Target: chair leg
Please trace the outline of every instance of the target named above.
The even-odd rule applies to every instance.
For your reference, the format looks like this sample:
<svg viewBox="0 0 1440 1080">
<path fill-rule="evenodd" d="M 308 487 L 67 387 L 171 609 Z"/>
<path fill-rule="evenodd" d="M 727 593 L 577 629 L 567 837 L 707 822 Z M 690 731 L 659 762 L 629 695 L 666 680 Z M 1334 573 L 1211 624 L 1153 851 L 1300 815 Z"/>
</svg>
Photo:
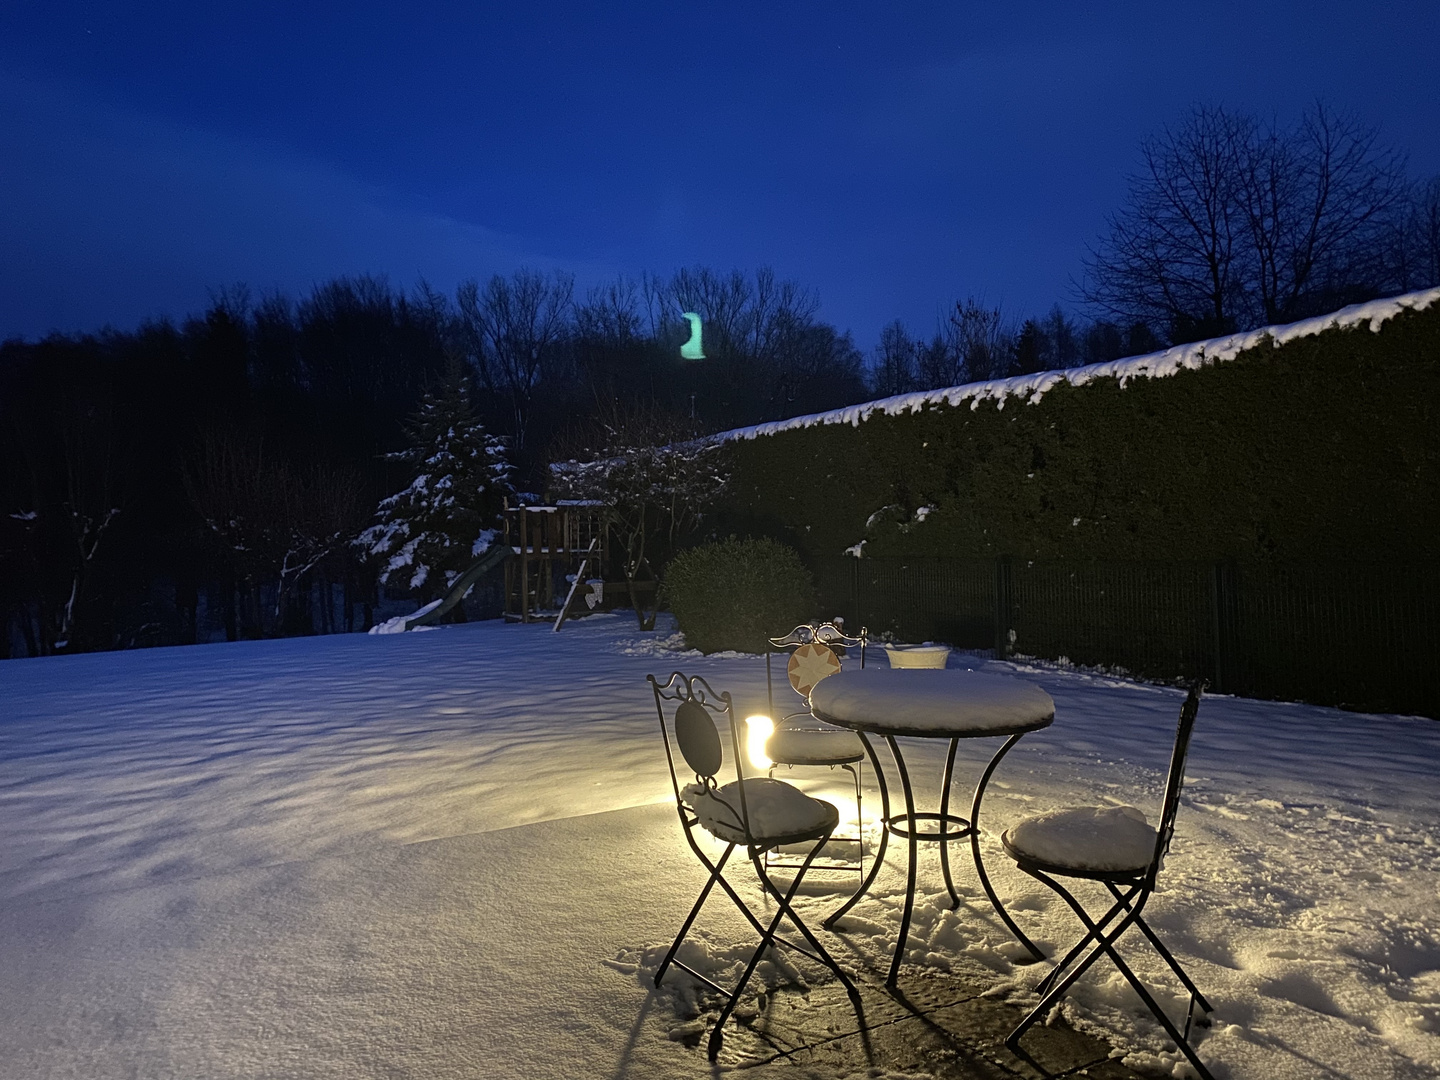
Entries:
<svg viewBox="0 0 1440 1080">
<path fill-rule="evenodd" d="M 701 846 L 696 842 L 693 832 L 696 822 L 682 819 L 687 841 L 698 860 L 711 871 L 711 877 L 670 951 L 657 976 L 657 987 L 659 975 L 663 973 L 704 902 L 711 888 L 718 883 L 736 907 L 758 933 L 764 934 L 764 927 L 747 907 L 744 901 L 721 872 L 737 844 L 730 844 L 717 863 L 712 861 Z"/>
<path fill-rule="evenodd" d="M 1069 989 L 1102 954 L 1108 956 L 1203 1080 L 1213 1080 L 1213 1077 L 1188 1042 L 1189 1019 L 1187 1014 L 1187 1030 L 1183 1035 L 1115 949 L 1115 944 L 1133 924 L 1142 924 L 1141 913 L 1149 894 L 1141 886 L 1123 896 L 1108 882 L 1112 894 L 1116 894 L 1117 902 L 1099 921 L 1092 921 L 1077 900 L 1064 888 L 1044 875 L 1032 871 L 1032 875 L 1045 882 L 1063 897 L 1090 930 L 1081 945 L 1093 939 L 1096 946 L 1060 983 L 1047 992 L 1040 1003 L 1005 1040 L 1011 1051 L 1018 1050 L 1018 1042 L 1025 1032 L 1064 996 Z M 1102 928 L 1123 909 L 1127 914 L 1108 935 Z M 1153 934 L 1146 929 L 1146 936 L 1154 944 L 1158 944 Z M 1181 976 L 1188 988 L 1192 986 L 1187 976 Z M 1179 970 L 1170 957 L 1172 970 Z M 1131 906 L 1138 893 L 1139 902 Z M 1057 973 L 1053 971 L 1046 981 Z"/>
<path fill-rule="evenodd" d="M 665 974 L 717 881 L 721 882 L 727 892 L 731 891 L 728 885 L 721 876 L 724 866 L 737 845 L 731 843 L 716 864 L 711 864 L 708 859 L 704 860 L 711 869 L 711 876 L 703 888 L 689 914 L 684 921 L 678 933 L 654 977 L 654 985 L 658 989 Z"/>
<path fill-rule="evenodd" d="M 1115 916 L 1130 909 L 1129 901 L 1134 899 L 1137 889 L 1122 897 L 1117 891 L 1112 888 L 1117 903 L 1109 909 L 1101 919 L 1093 922 L 1083 907 L 1078 905 L 1072 894 L 1051 879 L 1032 873 L 1039 880 L 1063 895 L 1069 905 L 1086 927 L 1087 932 L 1053 969 L 1036 984 L 1035 991 L 1043 995 L 1048 993 L 1051 985 L 1085 949 L 1091 945 Z"/>
<path fill-rule="evenodd" d="M 764 885 L 799 932 L 813 948 L 821 962 L 831 969 L 845 988 L 849 998 L 858 1005 L 860 1001 L 860 995 L 853 983 L 829 952 L 794 910 L 790 902 L 797 889 L 800 881 L 812 861 L 829 840 L 828 836 L 819 841 L 807 857 L 786 895 L 782 897 L 778 888 L 763 871 L 757 861 L 756 868 Z"/>
<path fill-rule="evenodd" d="M 891 809 L 888 788 L 884 773 L 873 745 L 865 733 L 860 731 L 860 737 L 870 759 L 875 772 L 882 805 L 882 826 L 879 845 L 871 860 L 871 867 L 855 891 L 842 905 L 823 920 L 822 927 L 828 930 L 866 895 L 883 866 L 888 844 Z"/>
<path fill-rule="evenodd" d="M 1213 1013 L 1213 1008 L 1185 971 L 1180 966 L 1171 953 L 1143 919 L 1137 919 L 1136 924 L 1162 958 L 1166 961 L 1172 971 L 1189 992 L 1194 1000 L 1206 1014 Z M 1111 891 L 1116 892 L 1112 884 Z"/>
<path fill-rule="evenodd" d="M 844 763 L 827 766 L 833 772 L 837 767 L 850 773 L 855 791 L 857 814 L 856 842 L 859 849 L 857 861 L 859 874 L 864 878 L 865 870 L 865 852 L 862 784 L 863 780 L 863 760 L 854 764 Z M 777 861 L 774 856 L 777 849 L 767 848 L 764 854 L 764 864 L 767 869 L 778 868 L 786 869 L 793 868 L 795 864 Z M 767 778 L 773 778 L 777 765 L 773 762 L 766 771 Z M 820 869 L 850 869 L 842 866 L 827 866 Z M 794 765 L 786 766 L 793 771 Z"/>
<path fill-rule="evenodd" d="M 857 813 L 857 833 L 859 871 L 863 879 L 864 873 L 865 852 L 862 788 L 863 760 L 855 763 L 853 767 L 848 765 L 843 766 L 850 771 L 855 783 Z"/>
<path fill-rule="evenodd" d="M 1005 1039 L 1005 1045 L 1016 1051 L 1026 1032 L 1065 996 L 1067 991 L 1085 974 L 1104 953 L 1106 946 L 1106 934 L 1094 935 L 1094 948 L 1055 985 L 1051 986 L 1040 1001 Z M 1132 911 L 1110 934 L 1110 939 L 1115 939 L 1127 931 L 1136 915 Z M 1106 923 L 1118 913 L 1115 907 L 1099 922 Z M 1057 973 L 1052 971 L 1042 982 L 1049 982 Z M 1087 942 L 1093 936 L 1088 933 L 1081 943 Z"/>
<path fill-rule="evenodd" d="M 1189 1061 L 1203 1080 L 1214 1080 L 1212 1075 L 1200 1059 L 1186 1037 L 1178 1029 L 1155 999 L 1135 975 L 1113 947 L 1107 943 L 1104 948 L 1113 962 L 1165 1030 L 1180 1051 Z"/>
<path fill-rule="evenodd" d="M 735 889 L 725 878 L 721 877 L 718 882 L 722 889 L 729 897 L 735 906 L 751 925 L 756 932 L 763 935 L 765 932 L 765 928 L 749 909 L 744 900 Z"/>
<path fill-rule="evenodd" d="M 789 903 L 797 891 L 806 869 L 829 838 L 828 832 L 811 851 L 786 892 L 782 894 L 763 871 L 763 865 L 758 852 L 752 852 L 752 860 L 764 886 L 778 900 L 778 907 L 768 927 L 764 928 L 761 939 L 729 998 L 720 1011 L 708 1043 L 709 1059 L 713 1062 L 717 1057 L 723 1041 L 723 1029 L 765 951 L 772 947 L 780 921 L 788 915 L 793 923 L 809 938 L 803 923 L 793 911 Z M 821 946 L 821 953 L 833 965 L 833 961 Z"/>
</svg>

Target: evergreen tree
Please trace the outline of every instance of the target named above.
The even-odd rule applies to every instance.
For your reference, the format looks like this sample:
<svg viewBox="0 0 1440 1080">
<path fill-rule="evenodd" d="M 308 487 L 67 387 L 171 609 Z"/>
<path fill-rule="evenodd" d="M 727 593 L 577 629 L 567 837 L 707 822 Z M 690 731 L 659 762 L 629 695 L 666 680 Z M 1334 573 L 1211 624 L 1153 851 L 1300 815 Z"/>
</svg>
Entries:
<svg viewBox="0 0 1440 1080">
<path fill-rule="evenodd" d="M 1023 375 L 1045 370 L 1047 355 L 1050 351 L 1050 342 L 1046 333 L 1034 319 L 1027 319 L 1023 324 L 1012 348 L 1009 375 Z"/>
<path fill-rule="evenodd" d="M 455 372 L 439 395 L 425 393 L 420 410 L 407 429 L 412 447 L 388 456 L 411 466 L 416 476 L 405 489 L 380 501 L 376 522 L 356 539 L 356 546 L 381 564 L 379 581 L 417 592 L 423 602 L 440 596 L 459 575 L 495 541 L 503 498 L 513 492 L 504 440 L 488 433 L 474 414 L 462 374 Z"/>
</svg>

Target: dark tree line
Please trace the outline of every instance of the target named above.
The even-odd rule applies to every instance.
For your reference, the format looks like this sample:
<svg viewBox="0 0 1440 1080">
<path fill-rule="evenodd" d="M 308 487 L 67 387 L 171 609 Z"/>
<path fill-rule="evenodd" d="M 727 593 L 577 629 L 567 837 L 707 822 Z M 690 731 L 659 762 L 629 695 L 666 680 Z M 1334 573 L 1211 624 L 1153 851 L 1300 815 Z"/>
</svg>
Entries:
<svg viewBox="0 0 1440 1080">
<path fill-rule="evenodd" d="M 422 306 L 372 280 L 331 282 L 296 305 L 275 297 L 252 305 L 241 291 L 221 295 L 199 318 L 146 325 L 135 331 L 5 342 L 0 353 L 0 651 L 41 653 L 196 641 L 201 610 L 231 638 L 352 628 L 355 606 L 374 599 L 369 577 L 343 543 L 367 522 L 381 493 L 398 482 L 381 455 L 397 448 L 401 424 L 423 390 L 442 370 L 444 353 L 434 320 Z M 356 605 L 338 603 L 337 591 Z"/>
<path fill-rule="evenodd" d="M 463 395 L 480 431 L 500 436 L 518 487 L 542 489 L 548 459 L 625 401 L 674 418 L 678 429 L 695 432 L 775 419 L 864 399 L 863 357 L 844 334 L 816 320 L 815 295 L 766 271 L 725 275 L 701 268 L 662 280 L 618 281 L 577 298 L 569 276 L 525 271 L 462 285 L 452 298 L 423 286 L 407 295 L 374 278 L 337 279 L 296 300 L 230 290 L 185 323 L 0 344 L 0 655 L 46 653 L 206 640 L 221 626 L 227 639 L 358 629 L 372 621 L 379 577 L 396 555 L 353 541 L 375 523 L 380 504 L 415 486 L 418 457 L 411 443 L 437 397 Z M 706 318 L 706 361 L 681 362 L 685 310 L 699 310 Z"/>
<path fill-rule="evenodd" d="M 1044 318 L 1030 318 L 1018 323 L 1006 317 L 1001 309 L 971 298 L 957 303 L 954 310 L 937 321 L 937 328 L 928 340 L 915 336 L 898 320 L 884 327 L 872 359 L 869 382 L 877 395 L 901 394 L 1105 361 L 1152 351 L 1165 346 L 1146 322 L 1137 319 L 1124 326 L 1103 318 L 1090 322 L 1077 321 L 1056 304 Z"/>
</svg>

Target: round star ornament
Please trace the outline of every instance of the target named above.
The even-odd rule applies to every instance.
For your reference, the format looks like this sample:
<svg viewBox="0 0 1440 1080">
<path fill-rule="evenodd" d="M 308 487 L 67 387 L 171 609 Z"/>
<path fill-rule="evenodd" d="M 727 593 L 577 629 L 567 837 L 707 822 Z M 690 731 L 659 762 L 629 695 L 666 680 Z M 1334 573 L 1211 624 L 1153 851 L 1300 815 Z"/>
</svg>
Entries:
<svg viewBox="0 0 1440 1080">
<path fill-rule="evenodd" d="M 809 693 L 818 682 L 840 670 L 840 663 L 834 652 L 824 644 L 812 643 L 800 646 L 793 652 L 787 665 L 787 675 L 792 686 L 800 695 L 808 697 Z"/>
</svg>

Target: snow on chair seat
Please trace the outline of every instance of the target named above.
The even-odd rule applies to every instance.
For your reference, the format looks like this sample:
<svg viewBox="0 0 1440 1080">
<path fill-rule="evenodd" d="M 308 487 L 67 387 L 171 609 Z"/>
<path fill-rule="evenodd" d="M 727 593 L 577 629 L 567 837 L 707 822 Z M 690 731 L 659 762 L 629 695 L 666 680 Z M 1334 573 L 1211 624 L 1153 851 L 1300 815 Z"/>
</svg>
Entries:
<svg viewBox="0 0 1440 1080">
<path fill-rule="evenodd" d="M 712 791 L 699 784 L 688 785 L 681 792 L 683 802 L 694 811 L 702 827 L 720 839 L 730 843 L 745 844 L 748 839 L 740 819 L 740 787 L 743 782 L 750 829 L 750 838 L 759 845 L 786 844 L 834 828 L 840 818 L 835 805 L 810 797 L 786 782 L 767 778 L 748 778 L 742 781 L 734 781 Z"/>
<path fill-rule="evenodd" d="M 792 765 L 808 765 L 825 766 L 861 762 L 865 752 L 859 736 L 852 731 L 830 727 L 799 727 L 785 726 L 776 730 L 765 742 L 765 753 L 772 761 Z"/>
<path fill-rule="evenodd" d="M 1029 817 L 1004 833 L 1002 843 L 1012 856 L 1053 868 L 1084 872 L 1125 872 L 1140 873 L 1147 869 L 1155 853 L 1156 833 L 1140 810 L 1131 806 L 1071 808 Z"/>
</svg>

